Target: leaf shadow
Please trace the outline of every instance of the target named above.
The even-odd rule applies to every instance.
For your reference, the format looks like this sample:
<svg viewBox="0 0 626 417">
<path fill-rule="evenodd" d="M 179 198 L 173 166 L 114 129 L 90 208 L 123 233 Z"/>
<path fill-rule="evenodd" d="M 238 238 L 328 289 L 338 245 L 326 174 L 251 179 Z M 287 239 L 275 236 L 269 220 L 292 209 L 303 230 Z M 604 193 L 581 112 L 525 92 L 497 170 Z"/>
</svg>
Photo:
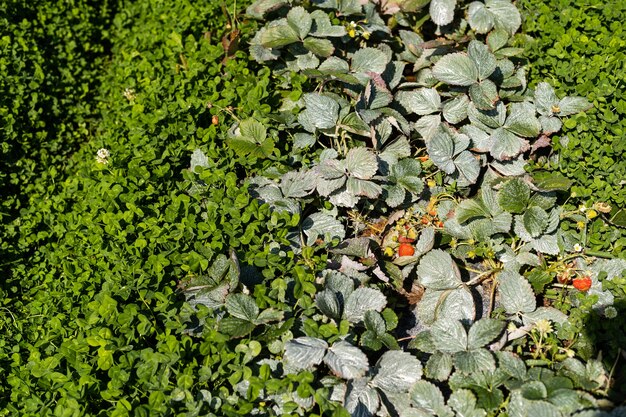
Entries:
<svg viewBox="0 0 626 417">
<path fill-rule="evenodd" d="M 626 298 L 615 299 L 613 306 L 616 311 L 615 317 L 609 318 L 600 312 L 593 310 L 586 314 L 583 319 L 580 340 L 584 342 L 579 352 L 585 360 L 597 357 L 611 373 L 613 379 L 607 393 L 610 400 L 616 405 L 626 405 Z"/>
</svg>

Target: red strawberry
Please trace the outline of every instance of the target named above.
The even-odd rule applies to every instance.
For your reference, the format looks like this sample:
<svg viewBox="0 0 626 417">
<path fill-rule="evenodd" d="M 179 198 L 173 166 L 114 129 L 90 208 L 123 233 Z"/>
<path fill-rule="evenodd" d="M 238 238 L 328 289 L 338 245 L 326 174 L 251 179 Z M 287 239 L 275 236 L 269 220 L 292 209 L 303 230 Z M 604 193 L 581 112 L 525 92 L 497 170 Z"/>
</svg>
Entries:
<svg viewBox="0 0 626 417">
<path fill-rule="evenodd" d="M 583 277 L 572 280 L 572 284 L 576 289 L 580 291 L 585 292 L 589 290 L 592 284 L 592 282 L 591 277 L 587 276 L 583 276 Z"/>
<path fill-rule="evenodd" d="M 411 244 L 407 243 L 401 243 L 398 249 L 398 256 L 412 256 L 415 252 L 415 250 Z"/>
</svg>

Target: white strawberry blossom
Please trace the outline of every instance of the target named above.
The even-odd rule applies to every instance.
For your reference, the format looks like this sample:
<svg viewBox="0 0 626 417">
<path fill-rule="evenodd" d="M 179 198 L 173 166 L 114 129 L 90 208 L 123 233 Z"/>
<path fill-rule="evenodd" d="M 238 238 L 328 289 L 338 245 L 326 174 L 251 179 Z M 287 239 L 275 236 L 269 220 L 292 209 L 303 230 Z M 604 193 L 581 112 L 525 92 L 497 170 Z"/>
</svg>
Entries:
<svg viewBox="0 0 626 417">
<path fill-rule="evenodd" d="M 104 148 L 100 148 L 97 152 L 96 162 L 102 164 L 108 164 L 109 162 L 110 153 L 108 149 Z"/>
<path fill-rule="evenodd" d="M 123 95 L 127 100 L 131 101 L 135 99 L 136 97 L 135 90 L 131 88 L 126 88 L 123 93 Z"/>
</svg>

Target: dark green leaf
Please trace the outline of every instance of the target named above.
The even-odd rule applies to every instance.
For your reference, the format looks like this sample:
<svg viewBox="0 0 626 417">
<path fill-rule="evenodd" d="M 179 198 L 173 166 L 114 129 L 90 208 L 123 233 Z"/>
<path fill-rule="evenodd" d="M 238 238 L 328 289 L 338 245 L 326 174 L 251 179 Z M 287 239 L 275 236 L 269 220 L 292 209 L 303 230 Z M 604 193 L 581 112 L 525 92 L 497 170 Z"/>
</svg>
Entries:
<svg viewBox="0 0 626 417">
<path fill-rule="evenodd" d="M 469 91 L 469 95 L 476 108 L 483 110 L 490 110 L 495 108 L 495 105 L 499 99 L 497 88 L 493 82 L 489 80 L 483 80 L 481 82 L 471 85 Z"/>
<path fill-rule="evenodd" d="M 527 207 L 530 197 L 530 187 L 520 179 L 515 178 L 506 182 L 498 192 L 498 202 L 502 209 L 512 213 L 522 213 Z"/>
<path fill-rule="evenodd" d="M 535 238 L 539 236 L 546 231 L 548 224 L 549 216 L 547 212 L 541 208 L 536 206 L 531 207 L 527 208 L 523 215 L 523 219 L 524 225 L 526 229 L 531 236 Z"/>
<path fill-rule="evenodd" d="M 505 322 L 499 320 L 487 318 L 482 318 L 474 323 L 470 328 L 468 334 L 468 349 L 476 349 L 485 346 L 491 342 L 502 333 L 506 324 Z"/>
<path fill-rule="evenodd" d="M 276 21 L 276 24 L 268 26 L 261 35 L 261 44 L 267 48 L 277 48 L 297 42 L 299 39 L 299 34 L 288 24 L 286 20 Z"/>
<path fill-rule="evenodd" d="M 335 49 L 331 41 L 324 39 L 309 37 L 303 40 L 303 44 L 305 48 L 316 55 L 324 57 L 328 57 L 332 55 Z"/>
<path fill-rule="evenodd" d="M 342 312 L 343 303 L 336 293 L 327 289 L 318 293 L 315 298 L 316 304 L 321 311 L 328 317 L 337 319 L 341 318 Z"/>
<path fill-rule="evenodd" d="M 545 386 L 542 382 L 538 381 L 530 381 L 525 383 L 524 383 L 520 389 L 520 391 L 523 397 L 530 400 L 536 400 L 545 399 L 547 396 L 547 391 Z"/>
<path fill-rule="evenodd" d="M 234 338 L 243 337 L 247 335 L 255 329 L 256 325 L 249 321 L 234 317 L 226 317 L 220 321 L 219 326 L 219 330 L 224 333 L 229 335 Z"/>
<path fill-rule="evenodd" d="M 375 310 L 367 310 L 364 315 L 364 324 L 366 328 L 374 333 L 379 336 L 384 334 L 386 330 L 385 322 L 383 318 L 380 313 Z"/>
<path fill-rule="evenodd" d="M 539 171 L 535 171 L 530 175 L 533 177 L 533 181 L 537 188 L 547 191 L 560 190 L 566 191 L 570 189 L 573 185 L 573 181 L 565 176 L 558 172 Z"/>
<path fill-rule="evenodd" d="M 255 302 L 251 297 L 244 294 L 231 294 L 226 299 L 225 305 L 229 314 L 237 318 L 253 322 L 256 320 L 259 314 L 259 309 Z"/>
</svg>

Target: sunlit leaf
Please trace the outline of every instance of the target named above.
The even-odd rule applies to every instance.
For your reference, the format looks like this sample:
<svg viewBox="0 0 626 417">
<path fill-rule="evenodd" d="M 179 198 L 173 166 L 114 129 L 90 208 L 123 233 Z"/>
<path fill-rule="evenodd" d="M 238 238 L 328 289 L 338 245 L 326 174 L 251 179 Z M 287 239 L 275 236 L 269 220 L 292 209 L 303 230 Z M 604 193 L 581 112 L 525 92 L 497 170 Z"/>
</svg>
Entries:
<svg viewBox="0 0 626 417">
<path fill-rule="evenodd" d="M 361 179 L 370 179 L 375 175 L 378 169 L 377 156 L 363 147 L 351 148 L 346 157 L 346 167 L 349 174 L 354 177 Z"/>
<path fill-rule="evenodd" d="M 378 289 L 362 287 L 355 290 L 350 294 L 345 303 L 344 316 L 348 321 L 355 323 L 362 321 L 364 317 L 365 312 L 371 310 L 382 311 L 387 302 L 386 297 Z"/>
<path fill-rule="evenodd" d="M 453 353 L 465 351 L 467 347 L 467 334 L 461 322 L 456 320 L 450 320 L 446 318 L 443 318 L 436 321 L 431 328 L 431 333 L 433 341 L 439 351 L 449 353 Z"/>
<path fill-rule="evenodd" d="M 387 56 L 385 53 L 378 49 L 367 47 L 356 50 L 351 61 L 351 71 L 358 73 L 362 73 L 371 72 L 379 74 L 383 73 L 389 61 Z"/>
<path fill-rule="evenodd" d="M 327 129 L 335 127 L 337 123 L 339 115 L 339 104 L 334 99 L 317 93 L 309 93 L 302 96 L 306 105 L 306 113 L 313 126 L 320 129 Z"/>
<path fill-rule="evenodd" d="M 429 11 L 431 18 L 436 25 L 442 26 L 446 25 L 452 22 L 456 5 L 456 0 L 431 0 L 430 5 Z"/>
<path fill-rule="evenodd" d="M 427 410 L 437 415 L 441 415 L 442 411 L 446 409 L 443 395 L 439 388 L 430 382 L 426 381 L 419 381 L 411 388 L 410 397 L 413 403 L 414 404 L 421 409 Z"/>
<path fill-rule="evenodd" d="M 456 265 L 449 254 L 438 248 L 427 253 L 421 260 L 417 268 L 417 273 L 421 284 L 428 288 L 439 290 L 452 289 L 458 287 L 461 283 L 460 274 Z"/>
<path fill-rule="evenodd" d="M 442 111 L 443 116 L 446 121 L 452 124 L 457 124 L 466 119 L 467 117 L 467 107 L 469 103 L 469 98 L 464 94 L 444 103 Z"/>
<path fill-rule="evenodd" d="M 407 392 L 411 386 L 421 378 L 422 372 L 422 367 L 420 361 L 414 356 L 407 352 L 393 350 L 384 353 L 376 364 L 375 371 L 375 375 L 371 382 L 372 385 L 377 387 L 386 392 Z"/>
<path fill-rule="evenodd" d="M 313 246 L 317 238 L 321 236 L 326 241 L 330 241 L 335 238 L 341 240 L 345 237 L 345 230 L 343 225 L 336 219 L 330 215 L 319 212 L 312 214 L 305 219 L 302 224 L 302 229 L 307 237 L 307 242 L 305 243 L 309 246 Z"/>
<path fill-rule="evenodd" d="M 476 349 L 484 346 L 491 342 L 501 334 L 506 324 L 504 321 L 488 318 L 483 318 L 473 323 L 468 332 L 468 347 L 471 349 Z"/>
<path fill-rule="evenodd" d="M 477 33 L 484 34 L 488 32 L 493 28 L 494 22 L 494 16 L 485 6 L 483 2 L 475 1 L 469 4 L 467 15 L 469 24 Z"/>
<path fill-rule="evenodd" d="M 301 6 L 291 8 L 287 14 L 286 18 L 289 25 L 298 35 L 300 39 L 304 39 L 310 32 L 313 21 L 309 13 Z"/>
<path fill-rule="evenodd" d="M 440 110 L 441 104 L 441 98 L 437 90 L 433 89 L 422 88 L 414 91 L 400 91 L 397 95 L 396 100 L 408 111 L 420 115 L 425 115 L 433 113 Z"/>
<path fill-rule="evenodd" d="M 469 374 L 474 373 L 479 371 L 494 372 L 496 368 L 495 360 L 492 353 L 486 349 L 474 349 L 474 350 L 459 352 L 454 355 L 454 365 L 457 370 Z"/>
<path fill-rule="evenodd" d="M 324 57 L 328 57 L 332 55 L 335 49 L 331 41 L 325 39 L 321 39 L 310 37 L 304 39 L 303 44 L 305 48 L 314 54 L 318 56 Z M 318 66 L 316 64 L 313 68 Z"/>
<path fill-rule="evenodd" d="M 434 66 L 432 70 L 434 77 L 441 81 L 451 85 L 464 86 L 470 86 L 478 81 L 479 73 L 478 69 L 470 57 L 464 53 L 451 53 L 453 54 L 444 55 Z"/>
<path fill-rule="evenodd" d="M 497 63 L 495 57 L 484 43 L 473 39 L 468 46 L 468 56 L 475 64 L 478 70 L 478 79 L 482 81 L 492 75 L 496 68 Z"/>
<path fill-rule="evenodd" d="M 446 127 L 440 124 L 440 127 L 430 140 L 426 142 L 428 153 L 434 164 L 446 173 L 451 174 L 457 170 L 453 160 L 454 152 L 454 139 L 452 135 Z"/>
<path fill-rule="evenodd" d="M 512 314 L 531 312 L 535 310 L 536 306 L 536 302 L 535 295 L 530 285 L 526 279 L 517 273 L 510 271 L 502 271 L 498 277 L 498 291 L 501 303 L 507 313 Z"/>
<path fill-rule="evenodd" d="M 299 40 L 299 33 L 291 27 L 287 22 L 286 19 L 282 19 L 272 22 L 270 25 L 266 26 L 264 31 L 262 32 L 260 41 L 263 46 L 267 48 L 276 48 L 292 44 Z"/>
<path fill-rule="evenodd" d="M 343 341 L 339 341 L 329 348 L 323 359 L 325 364 L 329 367 L 334 374 L 344 379 L 353 379 L 362 377 L 369 368 L 368 360 L 366 355 L 361 350 L 347 342 Z"/>
<path fill-rule="evenodd" d="M 320 364 L 326 353 L 328 345 L 324 340 L 310 337 L 300 337 L 300 338 L 289 340 L 285 345 L 284 361 L 296 370 L 309 369 L 316 365 Z"/>
</svg>

